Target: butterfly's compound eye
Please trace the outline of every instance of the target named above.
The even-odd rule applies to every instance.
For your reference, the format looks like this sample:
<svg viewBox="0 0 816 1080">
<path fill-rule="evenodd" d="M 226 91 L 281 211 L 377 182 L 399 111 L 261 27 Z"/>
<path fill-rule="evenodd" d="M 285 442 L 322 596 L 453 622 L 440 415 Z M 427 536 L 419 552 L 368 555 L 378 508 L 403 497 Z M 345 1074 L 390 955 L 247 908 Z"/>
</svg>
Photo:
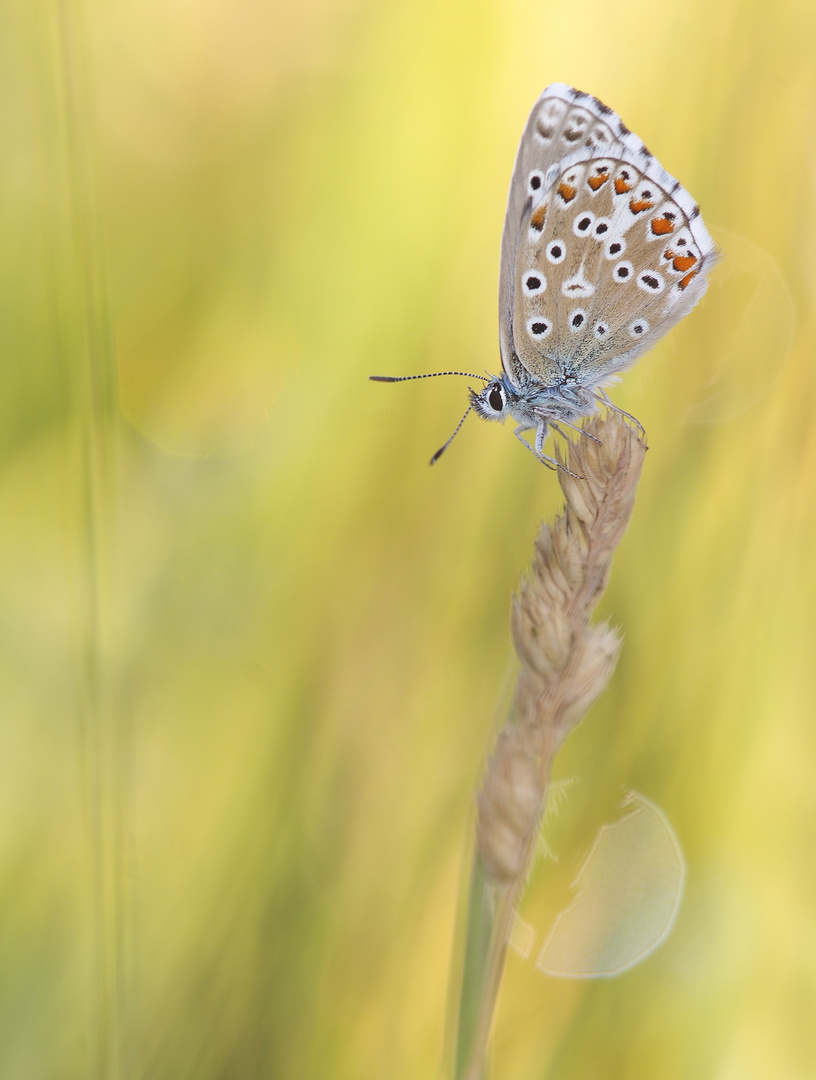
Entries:
<svg viewBox="0 0 816 1080">
<path fill-rule="evenodd" d="M 501 412 L 504 407 L 504 398 L 501 387 L 497 384 L 493 384 L 490 388 L 487 396 L 489 405 L 497 412 Z"/>
</svg>

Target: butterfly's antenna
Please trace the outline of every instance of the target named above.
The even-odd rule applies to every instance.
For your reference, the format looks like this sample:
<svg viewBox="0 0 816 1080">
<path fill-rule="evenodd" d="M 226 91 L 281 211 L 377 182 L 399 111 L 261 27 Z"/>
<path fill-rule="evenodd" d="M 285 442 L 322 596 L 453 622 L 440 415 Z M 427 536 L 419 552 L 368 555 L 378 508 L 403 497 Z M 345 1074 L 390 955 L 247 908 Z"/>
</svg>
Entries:
<svg viewBox="0 0 816 1080">
<path fill-rule="evenodd" d="M 444 444 L 432 457 L 430 461 L 430 465 L 434 464 L 448 447 L 458 433 L 468 414 L 473 409 L 473 405 L 471 404 L 461 418 L 452 434 Z"/>
<path fill-rule="evenodd" d="M 445 376 L 460 376 L 482 380 L 486 383 L 491 381 L 488 377 L 457 371 L 447 371 L 445 372 L 439 372 L 398 377 L 382 376 L 370 376 L 370 381 L 392 382 L 407 381 L 432 377 Z"/>
</svg>

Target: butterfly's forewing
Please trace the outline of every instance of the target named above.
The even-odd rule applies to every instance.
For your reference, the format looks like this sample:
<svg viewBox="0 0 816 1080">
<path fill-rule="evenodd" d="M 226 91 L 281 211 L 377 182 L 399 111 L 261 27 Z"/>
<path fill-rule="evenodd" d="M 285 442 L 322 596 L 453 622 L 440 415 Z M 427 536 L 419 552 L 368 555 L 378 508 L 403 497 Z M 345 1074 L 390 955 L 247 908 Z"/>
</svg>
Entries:
<svg viewBox="0 0 816 1080">
<path fill-rule="evenodd" d="M 549 169 L 579 149 L 587 146 L 604 147 L 614 142 L 620 122 L 614 114 L 595 99 L 564 84 L 551 84 L 542 94 L 531 111 L 521 139 L 511 180 L 502 239 L 499 293 L 500 346 L 504 371 L 516 382 L 520 365 L 515 354 L 513 336 L 518 245 L 531 209 L 533 195 L 541 189 L 534 187 L 539 176 L 541 186 Z"/>
</svg>

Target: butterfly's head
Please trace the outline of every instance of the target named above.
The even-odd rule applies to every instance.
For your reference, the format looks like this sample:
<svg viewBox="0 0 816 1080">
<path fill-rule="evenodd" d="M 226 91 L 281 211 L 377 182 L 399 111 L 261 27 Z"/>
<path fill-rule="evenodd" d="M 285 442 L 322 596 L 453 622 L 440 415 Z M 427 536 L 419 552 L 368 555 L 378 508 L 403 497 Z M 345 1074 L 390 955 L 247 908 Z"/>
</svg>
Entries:
<svg viewBox="0 0 816 1080">
<path fill-rule="evenodd" d="M 471 405 L 474 411 L 483 419 L 503 421 L 512 411 L 517 402 L 518 396 L 503 378 L 497 377 L 489 381 L 480 392 L 470 391 Z"/>
</svg>

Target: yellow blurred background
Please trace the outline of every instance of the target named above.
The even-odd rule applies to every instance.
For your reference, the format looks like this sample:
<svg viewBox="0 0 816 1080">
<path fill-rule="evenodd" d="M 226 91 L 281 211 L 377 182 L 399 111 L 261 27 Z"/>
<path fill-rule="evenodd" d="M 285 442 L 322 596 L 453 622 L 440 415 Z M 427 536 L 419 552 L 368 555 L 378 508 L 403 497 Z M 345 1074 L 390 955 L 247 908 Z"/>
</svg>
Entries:
<svg viewBox="0 0 816 1080">
<path fill-rule="evenodd" d="M 366 382 L 367 375 L 496 369 L 498 251 L 510 170 L 526 115 L 545 84 L 564 80 L 607 101 L 695 196 L 725 257 L 701 306 L 612 391 L 645 424 L 651 447 L 632 520 L 602 610 L 626 635 L 613 684 L 562 751 L 556 775 L 580 779 L 573 834 L 630 786 L 663 808 L 686 854 L 686 895 L 672 936 L 653 957 L 616 980 L 548 980 L 511 956 L 495 1025 L 495 1077 L 800 1080 L 816 1075 L 812 1025 L 816 993 L 816 643 L 815 206 L 816 9 L 810 0 L 559 4 L 513 0 L 87 1 L 10 0 L 0 40 L 3 391 L 0 397 L 0 694 L 0 1077 L 411 1080 L 440 1075 L 454 931 L 470 846 L 472 796 L 512 671 L 507 609 L 539 520 L 558 509 L 557 481 L 505 432 L 470 420 L 438 466 L 426 464 L 466 407 L 466 382 L 452 379 L 389 387 Z"/>
</svg>

